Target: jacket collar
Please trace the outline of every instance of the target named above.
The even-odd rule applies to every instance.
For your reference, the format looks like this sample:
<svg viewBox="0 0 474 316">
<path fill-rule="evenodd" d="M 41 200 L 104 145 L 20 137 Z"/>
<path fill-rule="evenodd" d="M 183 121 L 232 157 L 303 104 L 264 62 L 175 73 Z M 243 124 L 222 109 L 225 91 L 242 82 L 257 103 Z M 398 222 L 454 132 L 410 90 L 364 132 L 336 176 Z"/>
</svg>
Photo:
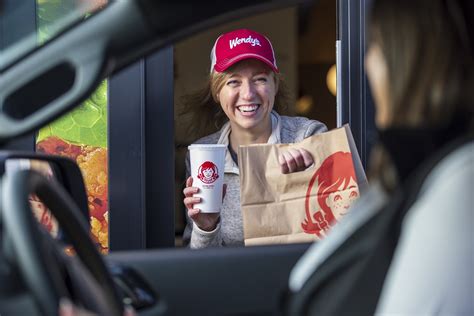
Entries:
<svg viewBox="0 0 474 316">
<path fill-rule="evenodd" d="M 267 144 L 276 144 L 281 143 L 281 120 L 280 115 L 275 111 L 271 111 L 272 128 L 272 132 L 268 140 Z M 217 144 L 221 144 L 229 146 L 229 137 L 231 130 L 230 122 L 226 122 L 223 126 L 220 131 L 220 136 L 218 140 Z M 226 152 L 224 173 L 230 173 L 239 174 L 239 169 L 237 165 L 233 160 L 228 150 Z"/>
<path fill-rule="evenodd" d="M 380 141 L 387 151 L 396 169 L 400 182 L 403 183 L 409 176 L 423 162 L 430 157 L 447 144 L 464 135 L 472 134 L 470 123 L 471 119 L 469 115 L 456 114 L 451 121 L 447 124 L 434 127 L 420 127 L 416 128 L 402 127 L 394 127 L 382 130 L 378 130 L 378 136 Z"/>
</svg>

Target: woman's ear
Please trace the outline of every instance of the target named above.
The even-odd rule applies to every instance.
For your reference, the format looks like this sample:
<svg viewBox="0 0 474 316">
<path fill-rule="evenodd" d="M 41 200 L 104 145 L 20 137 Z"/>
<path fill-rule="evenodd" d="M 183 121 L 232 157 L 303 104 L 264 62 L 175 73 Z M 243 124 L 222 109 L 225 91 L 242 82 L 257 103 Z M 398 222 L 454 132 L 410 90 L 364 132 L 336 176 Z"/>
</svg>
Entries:
<svg viewBox="0 0 474 316">
<path fill-rule="evenodd" d="M 279 89 L 279 84 L 280 80 L 278 80 L 277 76 L 274 72 L 273 74 L 275 86 L 275 94 L 277 94 Z"/>
</svg>

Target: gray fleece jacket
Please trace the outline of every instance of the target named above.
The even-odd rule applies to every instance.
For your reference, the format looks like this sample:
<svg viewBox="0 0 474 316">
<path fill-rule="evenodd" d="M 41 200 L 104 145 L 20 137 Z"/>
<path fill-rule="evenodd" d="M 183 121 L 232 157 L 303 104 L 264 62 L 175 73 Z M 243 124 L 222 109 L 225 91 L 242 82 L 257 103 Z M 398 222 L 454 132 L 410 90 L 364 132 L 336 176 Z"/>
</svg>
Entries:
<svg viewBox="0 0 474 316">
<path fill-rule="evenodd" d="M 220 220 L 215 229 L 209 232 L 199 229 L 186 214 L 187 224 L 183 236 L 184 243 L 192 248 L 200 248 L 224 246 L 240 246 L 244 245 L 242 218 L 240 207 L 240 188 L 239 169 L 237 165 L 233 160 L 229 152 L 227 150 L 225 161 L 225 170 L 224 181 L 227 185 L 226 193 L 220 215 Z M 274 110 L 271 114 L 272 122 L 272 133 L 267 144 L 290 143 L 295 143 L 315 134 L 327 131 L 327 127 L 321 122 L 301 117 L 296 117 L 280 116 Z M 227 122 L 220 131 L 202 138 L 195 142 L 195 144 L 222 144 L 229 145 L 230 123 Z M 186 179 L 190 174 L 190 170 L 189 153 L 186 158 Z"/>
</svg>

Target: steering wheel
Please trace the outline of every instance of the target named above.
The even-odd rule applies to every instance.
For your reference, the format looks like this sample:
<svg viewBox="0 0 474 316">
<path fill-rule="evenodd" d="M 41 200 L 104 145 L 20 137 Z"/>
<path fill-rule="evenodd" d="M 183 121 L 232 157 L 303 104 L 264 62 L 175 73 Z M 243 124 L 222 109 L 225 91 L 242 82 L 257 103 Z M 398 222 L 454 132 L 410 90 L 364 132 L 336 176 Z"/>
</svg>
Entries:
<svg viewBox="0 0 474 316">
<path fill-rule="evenodd" d="M 57 315 L 60 298 L 67 297 L 76 304 L 85 306 L 93 312 L 103 315 L 123 315 L 123 307 L 112 278 L 89 235 L 88 227 L 77 206 L 67 192 L 57 183 L 48 179 L 34 170 L 18 170 L 4 175 L 1 187 L 0 221 L 3 225 L 4 237 L 11 243 L 10 260 L 16 263 L 27 287 L 32 294 L 40 310 L 43 315 Z M 34 217 L 29 201 L 30 194 L 36 194 L 52 213 L 64 233 L 68 238 L 77 253 L 76 258 L 71 258 L 65 255 L 51 236 L 40 230 L 39 223 Z M 73 282 L 84 283 L 74 287 L 89 293 L 84 296 L 78 295 L 71 295 L 71 286 Z M 79 271 L 75 277 L 63 267 L 71 265 L 72 260 L 76 260 Z"/>
</svg>

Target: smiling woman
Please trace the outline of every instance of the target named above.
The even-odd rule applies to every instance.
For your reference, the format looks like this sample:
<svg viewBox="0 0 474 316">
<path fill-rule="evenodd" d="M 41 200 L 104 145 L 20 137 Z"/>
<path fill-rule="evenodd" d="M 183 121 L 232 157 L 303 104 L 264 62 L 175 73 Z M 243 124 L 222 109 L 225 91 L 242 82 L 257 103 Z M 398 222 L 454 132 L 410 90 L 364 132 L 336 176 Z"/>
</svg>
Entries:
<svg viewBox="0 0 474 316">
<path fill-rule="evenodd" d="M 202 90 L 185 98 L 187 114 L 203 112 L 208 115 L 196 125 L 209 125 L 213 120 L 220 131 L 200 139 L 195 143 L 206 144 L 225 144 L 228 149 L 226 156 L 224 181 L 227 187 L 220 215 L 202 213 L 193 205 L 200 202 L 200 198 L 193 195 L 198 192 L 198 188 L 192 186 L 193 178 L 189 177 L 189 155 L 186 161 L 186 169 L 187 177 L 184 202 L 187 209 L 188 222 L 183 238 L 185 243 L 189 243 L 192 248 L 200 248 L 214 246 L 243 245 L 243 234 L 242 217 L 240 209 L 240 186 L 237 154 L 239 146 L 262 143 L 276 144 L 297 142 L 314 134 L 326 131 L 326 126 L 321 122 L 299 117 L 280 116 L 275 109 L 286 105 L 287 94 L 277 64 L 272 44 L 266 36 L 248 29 L 239 29 L 221 35 L 217 39 L 211 52 L 211 67 L 208 85 Z M 279 159 L 282 173 L 302 171 L 313 163 L 313 156 L 304 150 L 282 153 Z"/>
<path fill-rule="evenodd" d="M 274 111 L 281 112 L 285 112 L 288 107 L 289 94 L 288 89 L 276 65 L 276 61 L 271 43 L 267 40 L 267 51 L 263 52 L 270 59 L 266 59 L 267 62 L 258 62 L 264 59 L 258 55 L 243 57 L 246 54 L 245 49 L 240 56 L 234 52 L 229 48 L 239 44 L 242 51 L 246 45 L 253 47 L 251 43 L 246 43 L 243 41 L 237 41 L 239 37 L 231 38 L 236 32 L 231 32 L 226 34 L 229 40 L 228 47 L 223 47 L 225 43 L 225 39 L 220 37 L 220 44 L 219 48 L 224 48 L 221 50 L 217 50 L 219 54 L 216 54 L 216 49 L 217 41 L 211 53 L 211 68 L 208 81 L 203 88 L 191 94 L 185 95 L 183 98 L 184 107 L 181 111 L 181 116 L 186 116 L 193 117 L 197 114 L 205 112 L 205 115 L 199 115 L 200 120 L 190 120 L 189 130 L 195 133 L 202 130 L 207 130 L 206 126 L 214 126 L 219 129 L 229 120 L 225 107 L 221 107 L 221 101 L 219 97 L 222 93 L 229 94 L 232 87 L 236 88 L 240 83 L 236 78 L 242 70 L 243 66 L 230 67 L 237 63 L 249 66 L 250 72 L 250 76 L 263 75 L 268 82 L 266 86 L 270 84 L 274 87 L 272 105 Z M 229 51 L 229 56 L 222 55 Z M 260 78 L 259 80 L 260 84 L 264 78 Z M 216 66 L 220 71 L 214 70 Z M 238 63 L 241 59 L 243 63 Z M 272 80 L 268 80 L 270 76 Z"/>
</svg>

